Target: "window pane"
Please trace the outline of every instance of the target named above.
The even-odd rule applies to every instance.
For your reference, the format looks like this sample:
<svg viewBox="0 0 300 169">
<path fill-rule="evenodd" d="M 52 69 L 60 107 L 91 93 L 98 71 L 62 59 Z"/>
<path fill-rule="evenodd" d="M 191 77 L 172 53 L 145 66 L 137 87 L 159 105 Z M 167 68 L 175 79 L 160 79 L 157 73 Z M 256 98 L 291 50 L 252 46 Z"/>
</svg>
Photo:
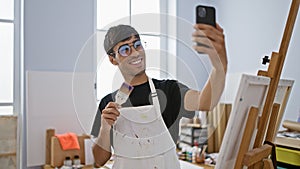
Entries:
<svg viewBox="0 0 300 169">
<path fill-rule="evenodd" d="M 13 102 L 13 51 L 13 41 L 14 35 L 13 37 L 14 28 L 12 23 L 0 23 L 0 40 L 1 38 L 0 45 L 0 95 L 0 102 L 11 103 Z"/>
<path fill-rule="evenodd" d="M 113 64 L 109 61 L 108 56 L 102 57 L 98 64 L 97 71 L 97 99 L 100 100 L 106 95 L 118 89 L 124 81 L 122 76 L 117 66 L 111 65 Z"/>
<path fill-rule="evenodd" d="M 116 25 L 119 24 L 128 24 L 130 23 L 129 16 L 129 0 L 98 0 L 97 3 L 97 29 L 107 29 L 107 26 L 110 24 Z"/>
<path fill-rule="evenodd" d="M 132 15 L 138 14 L 149 13 L 158 13 L 160 12 L 159 1 L 160 0 L 131 0 L 132 7 L 131 8 L 132 12 L 131 10 Z"/>
<path fill-rule="evenodd" d="M 14 0 L 0 0 L 0 18 L 2 19 L 6 19 L 13 20 L 14 18 Z"/>
<path fill-rule="evenodd" d="M 13 106 L 0 106 L 0 116 L 3 115 L 12 115 L 13 113 Z"/>
<path fill-rule="evenodd" d="M 132 14 L 131 21 L 131 25 L 137 29 L 139 31 L 145 33 L 160 34 L 161 30 L 161 18 L 159 14 L 160 14 L 160 4 L 159 0 L 132 0 L 131 3 L 131 16 Z"/>
<path fill-rule="evenodd" d="M 153 36 L 149 36 L 141 35 L 141 38 L 144 43 L 143 43 L 146 54 L 146 64 L 147 68 L 146 68 L 148 76 L 155 78 L 160 78 L 160 74 L 165 73 L 163 69 L 162 71 L 160 68 L 161 52 L 162 52 L 160 49 L 160 37 Z"/>
</svg>

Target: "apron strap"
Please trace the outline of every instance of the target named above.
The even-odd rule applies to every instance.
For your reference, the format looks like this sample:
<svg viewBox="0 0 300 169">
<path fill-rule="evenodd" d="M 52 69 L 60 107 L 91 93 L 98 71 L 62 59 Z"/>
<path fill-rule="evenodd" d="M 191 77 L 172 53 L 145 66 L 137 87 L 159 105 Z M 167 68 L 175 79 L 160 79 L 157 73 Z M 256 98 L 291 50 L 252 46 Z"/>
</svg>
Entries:
<svg viewBox="0 0 300 169">
<path fill-rule="evenodd" d="M 148 79 L 151 91 L 151 95 L 154 107 L 155 107 L 158 117 L 161 116 L 161 111 L 159 102 L 158 97 L 158 95 L 156 91 L 155 86 L 152 80 L 153 79 L 149 77 Z"/>
</svg>

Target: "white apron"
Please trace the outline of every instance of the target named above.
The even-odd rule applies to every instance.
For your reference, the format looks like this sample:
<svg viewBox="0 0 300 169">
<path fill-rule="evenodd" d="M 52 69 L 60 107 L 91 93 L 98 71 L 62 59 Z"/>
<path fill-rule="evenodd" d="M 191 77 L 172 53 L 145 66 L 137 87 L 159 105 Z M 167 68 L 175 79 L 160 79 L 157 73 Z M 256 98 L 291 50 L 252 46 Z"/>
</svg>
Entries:
<svg viewBox="0 0 300 169">
<path fill-rule="evenodd" d="M 151 79 L 149 77 L 149 82 L 151 90 L 153 105 L 140 106 L 136 107 L 125 107 L 120 109 L 120 115 L 115 123 L 113 127 L 114 163 L 112 169 L 180 169 L 180 166 L 178 158 L 176 154 L 176 146 L 163 120 L 155 87 Z"/>
</svg>

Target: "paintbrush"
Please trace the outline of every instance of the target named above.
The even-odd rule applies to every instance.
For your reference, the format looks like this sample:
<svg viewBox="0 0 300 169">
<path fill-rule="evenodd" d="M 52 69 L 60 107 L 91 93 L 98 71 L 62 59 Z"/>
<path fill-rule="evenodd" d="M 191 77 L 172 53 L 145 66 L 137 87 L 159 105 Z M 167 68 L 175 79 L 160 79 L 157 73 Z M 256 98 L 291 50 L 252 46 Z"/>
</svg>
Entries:
<svg viewBox="0 0 300 169">
<path fill-rule="evenodd" d="M 115 100 L 117 104 L 122 105 L 124 103 L 125 103 L 129 96 L 132 91 L 133 91 L 134 87 L 124 82 L 123 82 L 115 97 Z"/>
</svg>

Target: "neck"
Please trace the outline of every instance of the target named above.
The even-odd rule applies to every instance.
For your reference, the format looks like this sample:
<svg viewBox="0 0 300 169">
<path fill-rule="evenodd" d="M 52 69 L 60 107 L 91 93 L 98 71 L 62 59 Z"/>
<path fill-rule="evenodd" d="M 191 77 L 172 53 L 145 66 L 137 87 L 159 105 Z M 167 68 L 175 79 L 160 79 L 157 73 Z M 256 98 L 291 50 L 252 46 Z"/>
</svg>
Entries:
<svg viewBox="0 0 300 169">
<path fill-rule="evenodd" d="M 147 77 L 146 73 L 142 73 L 144 74 L 137 75 L 133 77 L 124 77 L 125 81 L 132 86 L 136 86 L 144 83 L 148 81 L 148 77 Z"/>
</svg>

